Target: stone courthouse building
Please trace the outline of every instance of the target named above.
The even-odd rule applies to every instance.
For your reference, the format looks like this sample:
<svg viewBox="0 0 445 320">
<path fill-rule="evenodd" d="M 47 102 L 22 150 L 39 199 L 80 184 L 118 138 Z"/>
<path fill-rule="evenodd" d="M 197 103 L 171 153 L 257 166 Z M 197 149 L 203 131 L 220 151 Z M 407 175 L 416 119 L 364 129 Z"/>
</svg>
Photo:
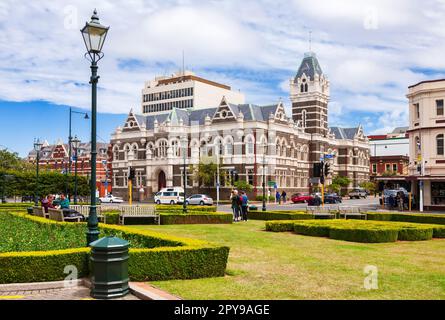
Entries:
<svg viewBox="0 0 445 320">
<path fill-rule="evenodd" d="M 354 128 L 328 128 L 329 81 L 324 74 L 314 53 L 307 52 L 295 77 L 290 82 L 292 116 L 287 115 L 282 101 L 267 105 L 244 104 L 244 97 L 227 86 L 194 76 L 185 72 L 146 83 L 142 93 L 142 113 L 138 114 L 132 110 L 123 126 L 116 129 L 111 139 L 113 178 L 113 194 L 127 198 L 129 167 L 135 168 L 135 181 L 133 193 L 136 197 L 142 189 L 145 197 L 150 198 L 161 188 L 171 186 L 183 186 L 183 163 L 186 163 L 188 193 L 208 193 L 215 197 L 217 180 L 210 186 L 200 185 L 196 173 L 199 164 L 212 162 L 219 165 L 220 171 L 221 199 L 227 198 L 235 180 L 242 180 L 254 186 L 251 197 L 262 194 L 263 175 L 267 185 L 275 184 L 278 190 L 286 190 L 288 195 L 298 192 L 309 192 L 315 181 L 312 177 L 313 165 L 329 153 L 332 175 L 326 179 L 326 185 L 330 184 L 332 176 L 338 175 L 347 176 L 351 179 L 350 189 L 369 179 L 369 144 L 361 126 Z M 219 101 L 212 105 L 196 103 L 199 101 Z M 198 97 L 198 93 L 212 96 L 205 99 Z M 203 85 L 208 86 L 209 90 L 202 90 Z M 184 153 L 184 140 L 187 146 Z M 273 187 L 269 187 L 273 195 Z"/>
</svg>

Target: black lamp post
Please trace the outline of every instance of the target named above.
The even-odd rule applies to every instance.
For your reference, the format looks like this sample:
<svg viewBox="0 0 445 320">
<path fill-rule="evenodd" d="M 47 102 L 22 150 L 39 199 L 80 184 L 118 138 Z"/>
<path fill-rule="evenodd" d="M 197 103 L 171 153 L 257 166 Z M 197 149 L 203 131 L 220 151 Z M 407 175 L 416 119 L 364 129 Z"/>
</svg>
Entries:
<svg viewBox="0 0 445 320">
<path fill-rule="evenodd" d="M 70 197 L 70 193 L 68 187 L 69 183 L 68 182 L 68 174 L 71 173 L 72 163 L 72 148 L 73 144 L 72 131 L 72 114 L 79 114 L 84 115 L 84 120 L 89 120 L 89 118 L 88 113 L 84 112 L 74 111 L 70 106 L 69 113 L 69 135 L 68 139 L 69 165 L 68 170 L 65 170 L 66 177 L 66 192 L 69 199 Z"/>
<path fill-rule="evenodd" d="M 181 140 L 181 144 L 183 156 L 183 176 L 184 192 L 183 211 L 184 214 L 187 214 L 187 200 L 186 202 L 187 196 L 187 177 L 186 166 L 186 162 L 188 147 L 188 142 L 187 137 L 183 137 Z"/>
<path fill-rule="evenodd" d="M 78 196 L 77 191 L 77 183 L 78 183 L 77 179 L 77 175 L 78 157 L 78 151 L 80 144 L 81 141 L 75 135 L 75 138 L 71 140 L 72 145 L 74 150 L 75 170 L 75 175 L 74 194 L 74 205 L 77 205 L 77 200 Z"/>
<path fill-rule="evenodd" d="M 91 166 L 90 195 L 91 200 L 89 217 L 88 219 L 87 246 L 98 239 L 99 235 L 97 214 L 96 209 L 96 170 L 97 148 L 97 129 L 96 125 L 97 119 L 97 84 L 100 77 L 97 75 L 98 65 L 97 66 L 98 61 L 102 59 L 104 55 L 102 50 L 109 28 L 100 24 L 96 9 L 94 13 L 89 23 L 87 22 L 85 26 L 81 31 L 87 51 L 85 56 L 91 63 L 91 70 L 92 74 L 90 79 L 90 83 L 92 86 L 92 113 L 91 146 Z"/>
<path fill-rule="evenodd" d="M 265 142 L 263 145 L 263 181 L 262 186 L 263 190 L 262 205 L 262 211 L 264 212 L 267 210 L 266 205 L 266 174 L 265 176 L 266 162 L 267 145 Z"/>
<path fill-rule="evenodd" d="M 39 170 L 40 152 L 41 150 L 43 145 L 40 141 L 39 138 L 38 140 L 34 142 L 34 149 L 36 152 L 36 183 L 34 200 L 35 206 L 38 206 L 39 196 Z"/>
</svg>

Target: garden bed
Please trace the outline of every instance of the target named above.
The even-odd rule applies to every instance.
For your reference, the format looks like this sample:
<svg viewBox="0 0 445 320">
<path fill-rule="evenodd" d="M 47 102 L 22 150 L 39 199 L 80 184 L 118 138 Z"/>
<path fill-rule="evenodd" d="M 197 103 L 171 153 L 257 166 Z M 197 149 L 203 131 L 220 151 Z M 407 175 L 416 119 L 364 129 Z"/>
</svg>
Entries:
<svg viewBox="0 0 445 320">
<path fill-rule="evenodd" d="M 56 281 L 65 279 L 66 275 L 64 270 L 67 265 L 77 266 L 79 277 L 87 276 L 90 272 L 89 261 L 90 249 L 85 247 L 86 223 L 61 223 L 20 213 L 0 213 L 0 283 L 11 283 Z M 111 236 L 117 236 L 130 242 L 129 274 L 131 281 L 145 281 L 179 279 L 191 279 L 224 276 L 229 252 L 229 247 L 219 246 L 203 241 L 174 237 L 155 232 L 134 230 L 126 227 L 104 225 L 100 224 L 100 237 Z"/>
<path fill-rule="evenodd" d="M 305 221 L 272 221 L 266 222 L 266 230 L 274 232 L 292 232 L 303 235 L 319 237 L 327 237 L 334 239 L 354 242 L 375 243 L 402 241 L 413 241 L 430 240 L 433 238 L 445 238 L 445 227 L 442 226 L 408 223 L 373 221 L 341 220 L 309 220 Z"/>
</svg>

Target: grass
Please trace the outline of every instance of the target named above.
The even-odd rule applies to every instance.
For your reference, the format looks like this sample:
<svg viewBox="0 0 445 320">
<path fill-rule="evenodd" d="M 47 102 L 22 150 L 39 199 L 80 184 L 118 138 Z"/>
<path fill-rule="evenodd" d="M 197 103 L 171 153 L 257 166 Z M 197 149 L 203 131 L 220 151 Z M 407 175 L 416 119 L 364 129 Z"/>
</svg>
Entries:
<svg viewBox="0 0 445 320">
<path fill-rule="evenodd" d="M 134 226 L 133 228 L 158 231 L 172 235 L 206 240 L 231 247 L 226 276 L 222 278 L 152 282 L 155 286 L 186 299 L 365 299 L 445 299 L 445 239 L 436 239 L 429 241 L 370 244 L 354 243 L 323 238 L 308 237 L 289 233 L 277 233 L 265 232 L 264 221 L 251 221 L 230 225 L 180 225 L 158 226 Z M 364 268 L 368 265 L 378 266 L 379 290 L 364 290 Z"/>
</svg>

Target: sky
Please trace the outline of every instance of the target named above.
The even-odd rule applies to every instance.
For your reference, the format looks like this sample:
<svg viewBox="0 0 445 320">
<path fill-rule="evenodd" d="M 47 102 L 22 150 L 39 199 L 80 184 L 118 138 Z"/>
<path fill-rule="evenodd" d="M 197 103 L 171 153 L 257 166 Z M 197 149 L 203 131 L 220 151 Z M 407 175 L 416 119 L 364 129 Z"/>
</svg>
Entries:
<svg viewBox="0 0 445 320">
<path fill-rule="evenodd" d="M 112 132 L 123 123 L 130 109 L 141 112 L 140 97 L 144 82 L 160 75 L 169 75 L 182 68 L 182 55 L 184 51 L 186 68 L 205 78 L 226 84 L 245 93 L 247 102 L 258 104 L 269 104 L 282 99 L 290 114 L 289 79 L 295 76 L 304 54 L 311 48 L 317 55 L 322 68 L 331 82 L 331 100 L 329 106 L 329 126 L 355 126 L 362 123 L 367 134 L 390 133 L 396 126 L 407 126 L 408 119 L 407 87 L 423 80 L 445 78 L 445 0 L 373 0 L 242 0 L 128 0 L 124 1 L 108 0 L 46 0 L 26 1 L 0 0 L 0 148 L 8 148 L 26 157 L 36 137 L 53 143 L 61 139 L 67 140 L 69 106 L 88 113 L 90 107 L 89 62 L 83 58 L 85 48 L 79 31 L 97 7 L 102 24 L 111 26 L 104 48 L 105 58 L 99 62 L 99 141 L 108 141 Z M 72 131 L 84 141 L 89 140 L 90 123 L 75 114 Z"/>
</svg>

